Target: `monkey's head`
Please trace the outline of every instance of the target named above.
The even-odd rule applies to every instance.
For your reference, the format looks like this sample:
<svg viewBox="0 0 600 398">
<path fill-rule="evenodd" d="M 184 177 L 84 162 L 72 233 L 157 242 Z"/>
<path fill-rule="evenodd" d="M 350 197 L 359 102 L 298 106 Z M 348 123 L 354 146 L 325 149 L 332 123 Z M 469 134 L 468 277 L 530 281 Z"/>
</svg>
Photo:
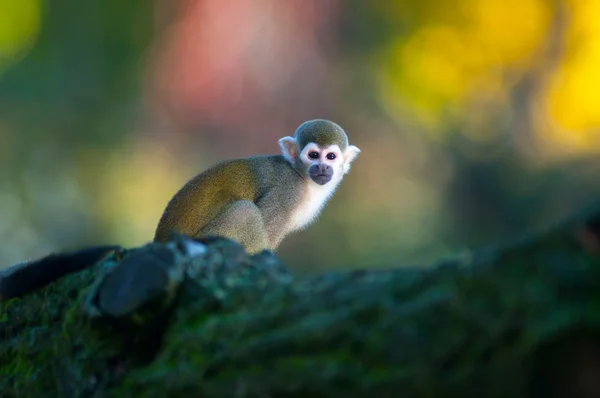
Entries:
<svg viewBox="0 0 600 398">
<path fill-rule="evenodd" d="M 305 122 L 299 126 L 293 137 L 284 137 L 279 140 L 283 155 L 302 176 L 320 185 L 325 185 L 331 182 L 338 183 L 349 170 L 352 162 L 361 151 L 355 146 L 349 145 L 347 135 L 339 125 L 330 121 L 322 119 L 316 119 Z"/>
</svg>

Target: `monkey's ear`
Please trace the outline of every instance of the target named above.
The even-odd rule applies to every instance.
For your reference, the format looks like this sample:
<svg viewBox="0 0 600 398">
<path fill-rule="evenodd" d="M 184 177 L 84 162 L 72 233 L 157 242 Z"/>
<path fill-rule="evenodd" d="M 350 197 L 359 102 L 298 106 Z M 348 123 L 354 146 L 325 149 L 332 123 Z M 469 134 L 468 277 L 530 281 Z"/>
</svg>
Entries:
<svg viewBox="0 0 600 398">
<path fill-rule="evenodd" d="M 348 173 L 350 169 L 350 166 L 353 161 L 361 151 L 358 147 L 351 145 L 346 148 L 346 150 L 344 154 L 344 159 L 343 168 L 344 174 Z"/>
<path fill-rule="evenodd" d="M 298 147 L 295 138 L 288 136 L 281 138 L 278 142 L 281 148 L 283 156 L 293 165 L 298 156 Z"/>
</svg>

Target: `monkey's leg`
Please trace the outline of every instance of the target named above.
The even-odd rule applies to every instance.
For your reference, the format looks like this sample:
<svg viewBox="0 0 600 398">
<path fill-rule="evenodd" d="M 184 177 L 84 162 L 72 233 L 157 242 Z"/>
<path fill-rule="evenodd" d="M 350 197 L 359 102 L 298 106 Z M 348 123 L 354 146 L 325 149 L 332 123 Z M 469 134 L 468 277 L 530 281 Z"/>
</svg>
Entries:
<svg viewBox="0 0 600 398">
<path fill-rule="evenodd" d="M 196 237 L 220 236 L 234 240 L 242 244 L 247 252 L 251 254 L 255 254 L 265 250 L 271 250 L 265 228 L 263 217 L 261 211 L 253 202 L 245 200 L 240 200 L 229 205 L 216 217 L 206 226 L 200 230 Z"/>
</svg>

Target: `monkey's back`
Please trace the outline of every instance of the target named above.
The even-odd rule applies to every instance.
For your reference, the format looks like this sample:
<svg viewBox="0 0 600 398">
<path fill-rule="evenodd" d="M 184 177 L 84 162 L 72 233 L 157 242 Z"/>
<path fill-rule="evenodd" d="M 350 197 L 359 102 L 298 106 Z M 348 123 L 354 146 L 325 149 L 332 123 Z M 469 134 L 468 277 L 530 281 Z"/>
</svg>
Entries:
<svg viewBox="0 0 600 398">
<path fill-rule="evenodd" d="M 225 207 L 236 201 L 247 200 L 256 203 L 260 198 L 262 193 L 281 182 L 300 177 L 287 161 L 281 155 L 271 155 L 232 160 L 218 164 L 194 177 L 181 188 L 169 202 L 161 218 L 155 234 L 154 241 L 167 241 L 173 232 L 194 236 L 213 219 L 222 212 Z"/>
</svg>

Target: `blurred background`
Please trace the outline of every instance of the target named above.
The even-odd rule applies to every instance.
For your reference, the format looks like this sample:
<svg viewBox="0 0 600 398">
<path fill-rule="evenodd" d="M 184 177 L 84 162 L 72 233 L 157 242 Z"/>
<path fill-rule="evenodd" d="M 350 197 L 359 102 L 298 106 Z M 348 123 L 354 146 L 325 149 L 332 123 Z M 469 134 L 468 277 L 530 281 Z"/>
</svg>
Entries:
<svg viewBox="0 0 600 398">
<path fill-rule="evenodd" d="M 327 118 L 338 122 L 363 152 L 316 224 L 286 239 L 279 254 L 295 271 L 421 263 L 550 225 L 600 195 L 600 0 L 370 0 L 222 0 L 0 0 L 0 267 L 55 251 L 102 243 L 140 245 L 150 241 L 167 200 L 191 177 L 221 159 L 278 152 L 277 138 L 290 134 L 306 119 Z"/>
</svg>

